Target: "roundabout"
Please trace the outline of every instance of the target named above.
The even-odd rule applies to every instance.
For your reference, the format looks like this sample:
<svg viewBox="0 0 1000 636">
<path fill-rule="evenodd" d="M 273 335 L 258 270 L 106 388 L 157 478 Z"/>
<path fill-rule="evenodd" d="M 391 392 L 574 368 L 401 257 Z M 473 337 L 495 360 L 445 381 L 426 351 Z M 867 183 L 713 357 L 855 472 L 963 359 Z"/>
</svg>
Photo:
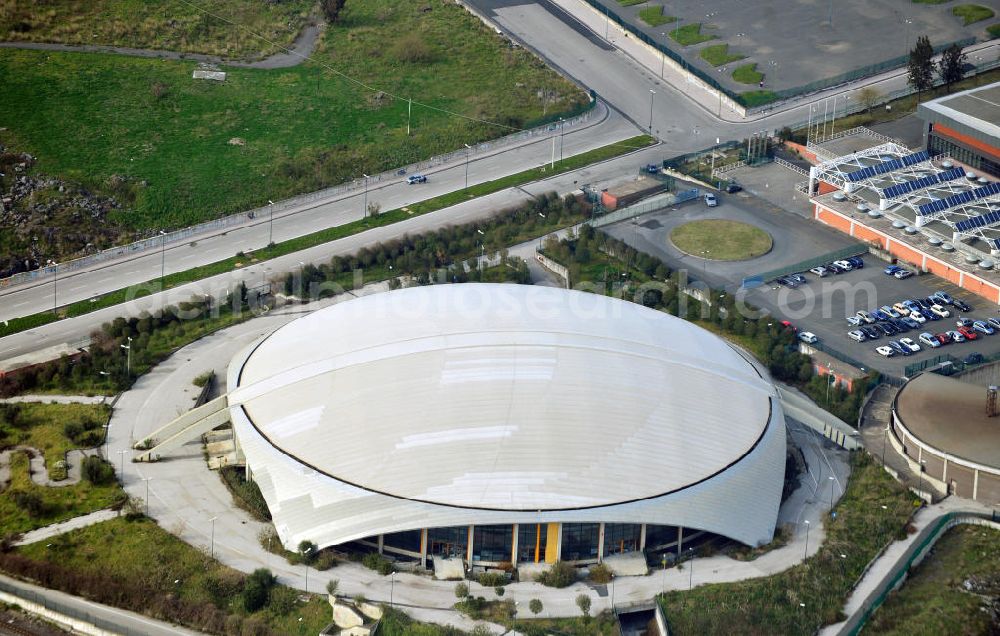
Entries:
<svg viewBox="0 0 1000 636">
<path fill-rule="evenodd" d="M 685 223 L 674 228 L 669 235 L 669 242 L 681 252 L 709 260 L 722 261 L 740 261 L 760 257 L 770 252 L 773 246 L 773 240 L 768 232 L 748 223 L 726 219 L 702 219 Z"/>
</svg>

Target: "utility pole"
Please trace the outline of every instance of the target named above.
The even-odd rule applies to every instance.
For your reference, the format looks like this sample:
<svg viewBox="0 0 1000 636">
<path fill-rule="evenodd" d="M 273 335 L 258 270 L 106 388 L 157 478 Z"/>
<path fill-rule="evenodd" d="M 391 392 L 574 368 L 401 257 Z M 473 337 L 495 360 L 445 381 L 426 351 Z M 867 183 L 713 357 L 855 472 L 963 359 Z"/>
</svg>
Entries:
<svg viewBox="0 0 1000 636">
<path fill-rule="evenodd" d="M 409 137 L 411 133 L 411 126 L 412 104 L 412 97 L 408 101 L 407 125 L 407 136 Z"/>
<path fill-rule="evenodd" d="M 270 247 L 273 243 L 273 210 L 274 202 L 270 199 L 268 200 L 269 206 L 269 235 L 268 242 L 267 246 Z"/>
<path fill-rule="evenodd" d="M 161 288 L 162 290 L 165 286 L 164 280 L 165 276 L 165 240 L 166 232 L 160 229 L 159 233 L 161 240 Z"/>
<path fill-rule="evenodd" d="M 649 132 L 652 136 L 653 115 L 653 111 L 654 99 L 656 92 L 652 89 L 650 89 L 650 111 L 649 128 Z"/>
<path fill-rule="evenodd" d="M 466 151 L 465 174 L 465 191 L 469 190 L 468 189 L 468 182 L 469 160 L 471 150 L 471 146 L 467 143 L 463 145 L 465 145 Z"/>
<path fill-rule="evenodd" d="M 58 271 L 58 264 L 51 259 L 47 261 L 47 265 L 51 266 L 53 269 L 54 280 L 53 283 L 53 313 L 56 314 L 57 312 L 57 293 Z"/>
<path fill-rule="evenodd" d="M 363 173 L 364 181 L 363 218 L 368 216 L 367 204 L 368 188 L 368 183 L 369 175 Z"/>
</svg>

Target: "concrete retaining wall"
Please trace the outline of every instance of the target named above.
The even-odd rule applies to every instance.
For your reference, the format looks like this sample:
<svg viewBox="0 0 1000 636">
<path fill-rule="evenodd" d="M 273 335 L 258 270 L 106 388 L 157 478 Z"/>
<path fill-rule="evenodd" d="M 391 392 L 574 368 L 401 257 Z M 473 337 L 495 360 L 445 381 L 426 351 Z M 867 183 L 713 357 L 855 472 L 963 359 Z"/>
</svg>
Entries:
<svg viewBox="0 0 1000 636">
<path fill-rule="evenodd" d="M 68 628 L 75 633 L 87 634 L 93 636 L 118 636 L 117 632 L 106 631 L 84 621 L 69 617 L 49 609 L 40 604 L 25 600 L 5 592 L 0 592 L 0 602 L 19 607 L 29 613 L 36 615 L 49 621 Z"/>
</svg>

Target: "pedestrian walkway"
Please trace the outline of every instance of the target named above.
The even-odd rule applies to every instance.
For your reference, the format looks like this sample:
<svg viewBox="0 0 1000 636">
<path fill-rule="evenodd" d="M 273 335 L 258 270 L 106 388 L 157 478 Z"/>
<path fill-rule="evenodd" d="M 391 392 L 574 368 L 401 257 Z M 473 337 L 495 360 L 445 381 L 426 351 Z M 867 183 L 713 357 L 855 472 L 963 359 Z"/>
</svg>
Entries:
<svg viewBox="0 0 1000 636">
<path fill-rule="evenodd" d="M 94 396 L 66 395 L 49 395 L 41 394 L 23 395 L 0 399 L 0 403 L 12 404 L 19 403 L 36 403 L 59 404 L 103 404 L 108 403 L 113 399 L 109 396 L 100 395 Z"/>
<path fill-rule="evenodd" d="M 16 547 L 40 542 L 65 533 L 115 518 L 119 515 L 118 511 L 110 509 L 103 509 L 94 512 L 24 533 L 20 540 L 15 542 Z"/>
</svg>

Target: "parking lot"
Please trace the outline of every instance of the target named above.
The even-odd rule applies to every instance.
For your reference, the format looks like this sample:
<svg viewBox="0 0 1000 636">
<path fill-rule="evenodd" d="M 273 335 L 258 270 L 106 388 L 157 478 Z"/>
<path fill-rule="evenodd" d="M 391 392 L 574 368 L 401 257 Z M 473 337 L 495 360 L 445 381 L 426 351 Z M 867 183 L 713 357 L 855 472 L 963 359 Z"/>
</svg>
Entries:
<svg viewBox="0 0 1000 636">
<path fill-rule="evenodd" d="M 949 344 L 933 349 L 921 344 L 921 350 L 909 356 L 896 355 L 888 359 L 875 352 L 875 348 L 906 336 L 916 341 L 921 332 L 939 333 L 956 328 L 956 318 L 986 319 L 1000 316 L 995 306 L 990 306 L 985 300 L 933 275 L 914 276 L 901 281 L 884 274 L 885 263 L 867 254 L 863 269 L 820 278 L 810 273 L 803 274 L 809 282 L 794 289 L 775 284 L 764 285 L 748 293 L 747 302 L 769 309 L 776 317 L 788 320 L 801 330 L 815 333 L 822 344 L 857 360 L 861 365 L 902 377 L 905 366 L 924 359 L 945 354 L 961 359 L 974 352 L 990 355 L 1000 352 L 1000 333 L 990 336 L 979 334 L 975 341 Z M 964 314 L 949 306 L 951 317 L 928 321 L 919 327 L 904 333 L 858 343 L 849 338 L 847 332 L 857 328 L 848 324 L 846 317 L 860 310 L 869 311 L 885 305 L 891 306 L 900 301 L 913 298 L 924 298 L 940 290 L 971 305 L 973 311 Z"/>
</svg>

